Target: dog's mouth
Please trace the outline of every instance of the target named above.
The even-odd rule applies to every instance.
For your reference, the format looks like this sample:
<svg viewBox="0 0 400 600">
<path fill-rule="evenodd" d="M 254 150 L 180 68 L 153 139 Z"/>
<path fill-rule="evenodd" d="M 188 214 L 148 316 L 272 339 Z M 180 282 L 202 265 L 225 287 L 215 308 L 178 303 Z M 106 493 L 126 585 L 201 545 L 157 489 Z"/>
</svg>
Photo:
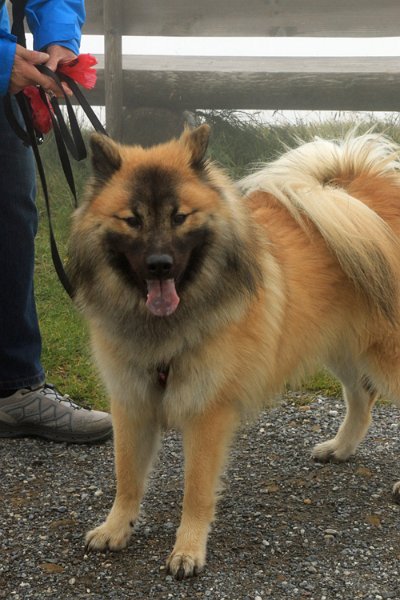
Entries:
<svg viewBox="0 0 400 600">
<path fill-rule="evenodd" d="M 123 277 L 126 283 L 140 290 L 143 296 L 147 310 L 153 315 L 159 317 L 168 317 L 175 313 L 181 301 L 181 297 L 186 287 L 193 279 L 198 271 L 201 261 L 202 253 L 198 251 L 193 251 L 185 260 L 181 259 L 179 265 L 175 265 L 174 273 L 165 276 L 160 278 L 152 277 L 145 273 L 140 261 L 137 260 L 137 254 L 130 251 L 117 252 L 113 249 L 109 254 L 109 259 L 113 267 L 117 269 Z"/>
<path fill-rule="evenodd" d="M 169 316 L 175 312 L 178 306 L 180 299 L 177 293 L 174 279 L 168 279 L 164 280 L 146 280 L 147 288 L 147 295 L 146 306 L 154 316 L 164 317 Z"/>
</svg>

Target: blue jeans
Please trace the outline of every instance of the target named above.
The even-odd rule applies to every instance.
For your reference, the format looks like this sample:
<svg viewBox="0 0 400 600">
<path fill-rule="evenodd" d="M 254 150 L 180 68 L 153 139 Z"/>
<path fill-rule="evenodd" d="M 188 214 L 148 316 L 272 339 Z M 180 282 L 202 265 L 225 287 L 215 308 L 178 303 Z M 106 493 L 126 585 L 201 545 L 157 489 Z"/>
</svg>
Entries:
<svg viewBox="0 0 400 600">
<path fill-rule="evenodd" d="M 33 284 L 34 262 L 34 240 L 37 230 L 38 219 L 35 201 L 36 183 L 34 159 L 31 149 L 26 148 L 10 127 L 4 115 L 2 98 L 0 96 L 0 390 L 13 389 L 39 384 L 44 381 L 44 373 L 40 362 L 41 350 L 41 338 L 35 304 Z"/>
</svg>

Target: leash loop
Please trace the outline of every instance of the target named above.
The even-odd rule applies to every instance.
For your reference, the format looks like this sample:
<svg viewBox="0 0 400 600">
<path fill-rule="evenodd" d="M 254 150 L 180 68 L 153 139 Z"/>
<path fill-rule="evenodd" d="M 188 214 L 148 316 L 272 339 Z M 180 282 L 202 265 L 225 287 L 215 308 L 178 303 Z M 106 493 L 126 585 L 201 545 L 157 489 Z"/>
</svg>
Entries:
<svg viewBox="0 0 400 600">
<path fill-rule="evenodd" d="M 35 65 L 40 72 L 55 81 L 64 99 L 68 115 L 69 129 L 66 123 L 56 96 L 50 97 L 51 109 L 48 103 L 48 98 L 44 89 L 39 86 L 40 97 L 47 108 L 51 120 L 60 161 L 66 180 L 74 200 L 75 208 L 78 204 L 75 183 L 69 158 L 68 151 L 75 160 L 80 161 L 87 157 L 87 151 L 72 104 L 62 85 L 63 81 L 67 83 L 95 130 L 107 136 L 106 131 L 74 80 L 63 74 L 54 72 L 44 65 Z M 14 113 L 10 94 L 6 94 L 3 99 L 5 115 L 10 125 L 25 146 L 31 146 L 33 151 L 42 187 L 48 220 L 51 253 L 54 266 L 61 283 L 68 294 L 72 299 L 74 291 L 66 273 L 57 246 L 52 223 L 49 193 L 45 173 L 38 146 L 43 142 L 43 134 L 35 129 L 33 119 L 31 105 L 22 90 L 15 95 L 25 124 L 25 128 L 21 126 Z M 26 47 L 24 24 L 26 0 L 11 0 L 13 21 L 12 32 L 16 37 L 19 45 Z"/>
<path fill-rule="evenodd" d="M 106 131 L 75 81 L 71 78 L 61 73 L 56 73 L 43 65 L 36 65 L 39 71 L 53 80 L 57 85 L 64 99 L 68 117 L 68 127 L 56 96 L 49 98 L 43 88 L 39 86 L 40 97 L 47 108 L 51 121 L 58 153 L 63 172 L 74 201 L 75 209 L 78 205 L 77 193 L 70 161 L 69 154 L 77 161 L 84 160 L 87 156 L 87 151 L 74 109 L 69 97 L 62 86 L 62 81 L 67 84 L 95 130 L 104 135 L 108 135 Z M 39 150 L 39 146 L 43 141 L 43 135 L 34 128 L 31 105 L 22 91 L 15 94 L 24 122 L 25 127 L 21 126 L 14 113 L 11 100 L 11 95 L 7 93 L 3 100 L 5 114 L 10 125 L 16 134 L 26 146 L 32 147 L 43 192 L 49 226 L 49 232 L 51 253 L 54 266 L 60 281 L 68 294 L 72 299 L 74 291 L 66 273 L 58 250 L 52 223 L 49 193 L 44 169 Z"/>
</svg>

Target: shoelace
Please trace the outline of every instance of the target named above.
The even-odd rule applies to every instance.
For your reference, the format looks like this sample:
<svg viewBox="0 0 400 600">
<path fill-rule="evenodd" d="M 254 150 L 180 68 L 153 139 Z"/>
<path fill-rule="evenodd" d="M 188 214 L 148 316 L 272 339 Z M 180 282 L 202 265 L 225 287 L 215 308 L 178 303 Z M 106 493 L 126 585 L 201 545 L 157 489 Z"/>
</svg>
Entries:
<svg viewBox="0 0 400 600">
<path fill-rule="evenodd" d="M 80 410 L 84 408 L 73 401 L 68 394 L 62 395 L 53 384 L 46 383 L 36 389 L 41 394 L 48 397 L 51 396 L 53 400 L 61 404 L 65 404 L 75 410 Z M 35 391 L 35 388 L 29 388 L 23 393 L 27 394 Z M 87 410 L 91 410 L 89 407 Z"/>
<path fill-rule="evenodd" d="M 68 394 L 62 395 L 56 388 L 56 387 L 51 384 L 46 383 L 40 391 L 43 395 L 48 396 L 53 396 L 54 400 L 60 403 L 66 404 L 75 410 L 80 410 L 83 408 L 78 405 L 72 400 Z"/>
</svg>

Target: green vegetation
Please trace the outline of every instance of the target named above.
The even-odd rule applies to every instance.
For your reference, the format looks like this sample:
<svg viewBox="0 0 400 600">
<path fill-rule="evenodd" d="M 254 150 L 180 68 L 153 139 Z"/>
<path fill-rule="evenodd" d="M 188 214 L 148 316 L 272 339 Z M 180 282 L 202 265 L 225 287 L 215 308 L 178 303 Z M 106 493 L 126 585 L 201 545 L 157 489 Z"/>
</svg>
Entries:
<svg viewBox="0 0 400 600">
<path fill-rule="evenodd" d="M 43 363 L 47 371 L 48 379 L 82 403 L 97 408 L 107 408 L 106 393 L 90 357 L 88 334 L 84 324 L 58 280 L 53 267 L 49 248 L 47 223 L 42 195 L 39 191 L 38 204 L 41 219 L 36 248 L 36 295 L 43 340 Z M 323 121 L 310 125 L 299 121 L 292 125 L 265 125 L 257 117 L 245 118 L 237 113 L 222 112 L 200 113 L 198 119 L 207 121 L 213 128 L 210 156 L 222 165 L 236 178 L 243 176 L 254 164 L 275 159 L 285 147 L 292 147 L 300 139 L 306 141 L 317 135 L 329 139 L 340 137 L 357 125 L 357 119 Z M 65 256 L 70 220 L 73 210 L 73 202 L 58 161 L 58 156 L 52 136 L 48 137 L 40 151 L 45 168 L 51 199 L 53 223 L 61 256 Z M 304 382 L 303 390 L 330 395 L 340 395 L 340 386 L 326 372 L 322 372 Z M 397 119 L 378 121 L 371 116 L 361 122 L 358 128 L 360 133 L 372 128 L 376 131 L 384 132 L 400 143 L 400 123 Z M 79 198 L 89 174 L 89 160 L 77 164 L 72 161 Z"/>
<path fill-rule="evenodd" d="M 212 133 L 210 153 L 212 158 L 228 169 L 233 177 L 238 178 L 248 174 L 250 168 L 260 163 L 273 160 L 279 156 L 284 149 L 293 147 L 298 145 L 299 141 L 307 142 L 316 137 L 328 139 L 335 139 L 340 138 L 350 131 L 355 129 L 360 134 L 370 131 L 384 133 L 400 144 L 400 119 L 397 114 L 389 116 L 384 120 L 380 120 L 372 115 L 359 115 L 355 112 L 350 118 L 347 112 L 345 118 L 339 113 L 331 120 L 315 120 L 311 123 L 304 122 L 297 118 L 294 124 L 264 124 L 257 114 L 250 115 L 238 112 L 220 111 L 215 112 L 199 113 L 200 119 L 210 124 L 212 128 Z"/>
<path fill-rule="evenodd" d="M 40 216 L 40 225 L 36 243 L 36 279 L 35 283 L 37 303 L 43 341 L 43 362 L 49 380 L 84 405 L 105 409 L 107 404 L 105 391 L 91 359 L 87 329 L 85 325 L 59 281 L 54 269 L 50 252 L 47 219 L 39 183 L 38 207 Z M 41 152 L 50 194 L 53 225 L 60 254 L 65 257 L 71 217 L 74 209 L 73 200 L 58 161 L 58 157 L 53 138 L 49 136 L 42 147 Z M 89 174 L 88 159 L 81 163 L 73 164 L 75 182 L 77 187 L 78 197 L 82 197 L 84 183 Z"/>
</svg>

